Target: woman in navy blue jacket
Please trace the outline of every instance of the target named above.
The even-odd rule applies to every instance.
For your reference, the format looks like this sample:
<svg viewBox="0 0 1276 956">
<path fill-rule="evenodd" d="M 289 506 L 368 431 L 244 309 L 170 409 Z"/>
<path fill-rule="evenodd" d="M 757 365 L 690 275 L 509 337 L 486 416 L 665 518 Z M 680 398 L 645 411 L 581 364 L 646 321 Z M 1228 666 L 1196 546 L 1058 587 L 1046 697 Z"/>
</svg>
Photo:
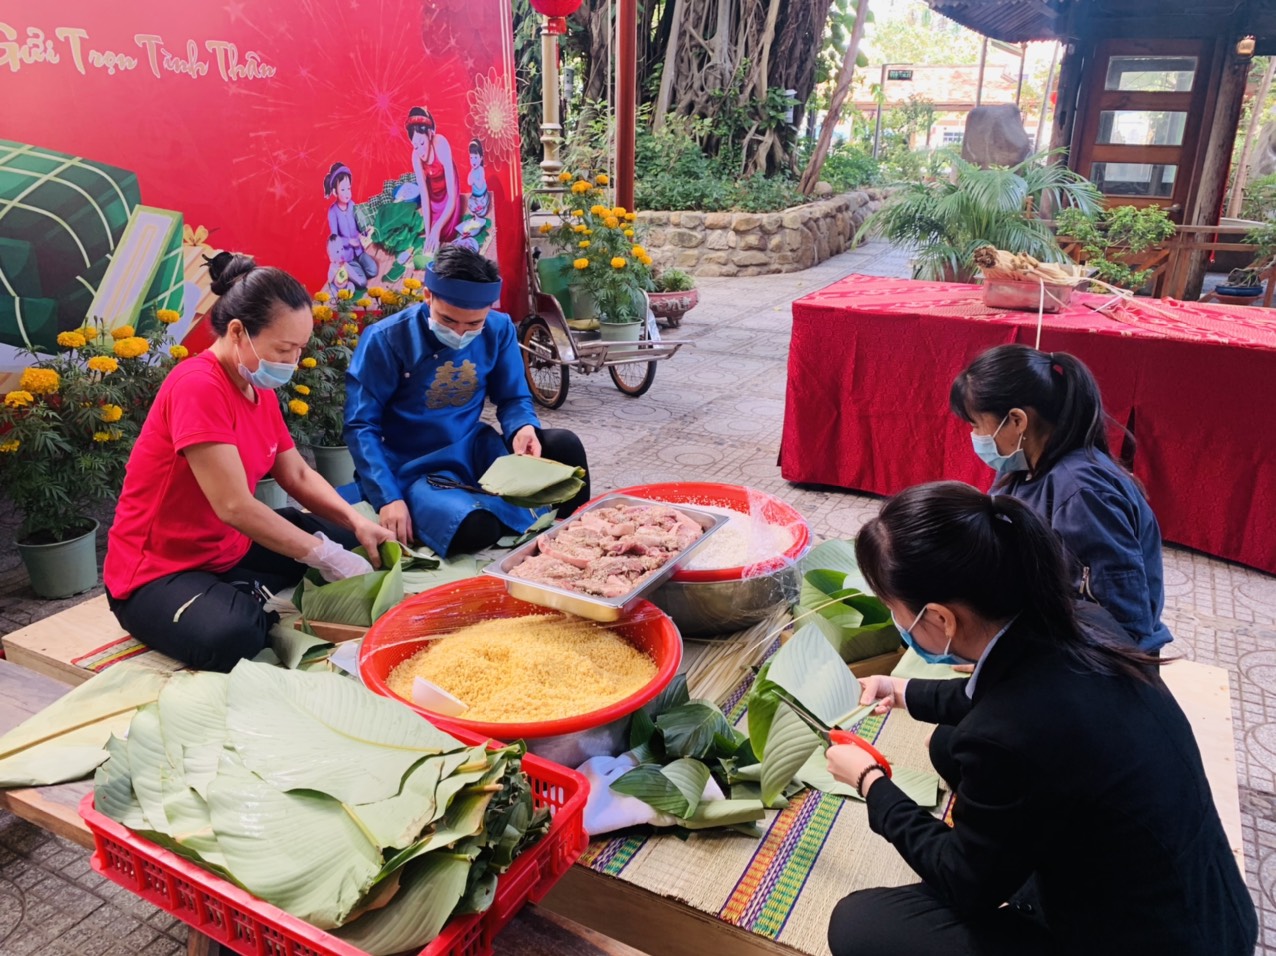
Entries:
<svg viewBox="0 0 1276 956">
<path fill-rule="evenodd" d="M 1078 358 L 1066 353 L 1046 353 L 1020 344 L 996 346 L 977 357 L 954 381 L 949 398 L 953 412 L 972 425 L 973 450 L 997 473 L 993 494 L 1009 494 L 1027 503 L 1046 519 L 1061 540 L 1076 597 L 1097 603 L 1116 620 L 1142 652 L 1155 653 L 1173 637 L 1161 620 L 1164 598 L 1161 534 L 1158 523 L 1138 483 L 1110 455 L 1099 388 L 1091 372 Z"/>
<path fill-rule="evenodd" d="M 922 881 L 909 886 L 861 890 L 840 901 L 831 918 L 828 943 L 834 956 L 1251 956 L 1259 930 L 1254 907 L 1218 816 L 1190 724 L 1159 676 L 1157 659 L 1079 623 L 1055 537 L 1031 508 L 1008 496 L 990 497 L 963 483 L 947 482 L 912 487 L 888 501 L 856 539 L 858 567 L 923 658 L 944 657 L 974 665 L 972 677 L 954 680 L 863 678 L 863 702 L 905 708 L 916 720 L 953 724 L 949 766 L 940 769 L 955 793 L 951 827 L 908 797 L 864 749 L 843 744 L 827 750 L 829 770 L 865 797 L 870 827 L 891 843 Z"/>
</svg>

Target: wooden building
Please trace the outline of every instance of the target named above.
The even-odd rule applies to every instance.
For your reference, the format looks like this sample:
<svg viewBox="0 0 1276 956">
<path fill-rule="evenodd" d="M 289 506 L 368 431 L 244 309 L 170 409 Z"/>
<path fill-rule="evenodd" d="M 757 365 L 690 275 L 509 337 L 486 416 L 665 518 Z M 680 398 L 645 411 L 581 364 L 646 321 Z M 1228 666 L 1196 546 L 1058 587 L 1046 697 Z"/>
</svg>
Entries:
<svg viewBox="0 0 1276 956">
<path fill-rule="evenodd" d="M 1251 60 L 1254 55 L 1276 54 L 1276 0 L 1012 0 L 925 0 L 932 9 L 983 35 L 1006 41 L 1059 40 L 1065 44 L 1052 129 L 1051 145 L 1067 148 L 1067 164 L 1096 183 L 1112 203 L 1163 206 L 1175 221 L 1186 226 L 1213 226 L 1219 223 Z M 1204 260 L 1194 263 L 1187 290 L 1198 289 Z"/>
</svg>

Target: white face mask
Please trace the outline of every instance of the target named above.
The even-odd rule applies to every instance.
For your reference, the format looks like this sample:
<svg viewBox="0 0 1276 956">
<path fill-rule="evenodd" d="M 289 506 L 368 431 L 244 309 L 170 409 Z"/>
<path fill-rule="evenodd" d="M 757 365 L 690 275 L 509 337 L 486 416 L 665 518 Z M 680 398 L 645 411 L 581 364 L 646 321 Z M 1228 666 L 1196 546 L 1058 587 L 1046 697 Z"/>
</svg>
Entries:
<svg viewBox="0 0 1276 956">
<path fill-rule="evenodd" d="M 1017 471 L 1027 471 L 1029 467 L 1025 453 L 1022 447 L 1024 436 L 1020 436 L 1019 446 L 1009 455 L 1001 455 L 994 439 L 1009 418 L 1008 414 L 991 435 L 979 435 L 972 433 L 972 445 L 977 456 L 996 472 L 998 478 Z"/>
<path fill-rule="evenodd" d="M 433 333 L 444 345 L 457 350 L 464 349 L 476 339 L 482 332 L 481 328 L 468 331 L 462 334 L 455 331 L 437 322 L 431 316 L 428 321 L 429 327 Z"/>
<path fill-rule="evenodd" d="M 256 387 L 267 390 L 276 390 L 289 382 L 298 367 L 296 363 L 282 363 L 267 361 L 260 358 L 249 336 L 248 341 L 250 349 L 258 360 L 258 368 L 253 371 L 248 370 L 241 360 L 238 365 L 238 371 L 246 380 Z"/>
</svg>

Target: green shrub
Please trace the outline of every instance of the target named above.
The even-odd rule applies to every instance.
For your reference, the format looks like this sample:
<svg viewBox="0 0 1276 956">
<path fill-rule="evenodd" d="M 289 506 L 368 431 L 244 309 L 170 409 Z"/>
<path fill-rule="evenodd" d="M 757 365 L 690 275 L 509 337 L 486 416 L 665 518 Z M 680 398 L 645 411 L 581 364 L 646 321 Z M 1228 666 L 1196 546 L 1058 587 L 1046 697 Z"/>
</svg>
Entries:
<svg viewBox="0 0 1276 956">
<path fill-rule="evenodd" d="M 654 282 L 654 292 L 685 292 L 695 288 L 695 280 L 690 274 L 678 269 L 667 269 L 659 272 L 656 276 Z"/>
<path fill-rule="evenodd" d="M 880 164 L 868 153 L 856 147 L 843 144 L 830 151 L 821 173 L 821 179 L 827 182 L 838 192 L 845 192 L 877 183 L 881 175 Z"/>
</svg>

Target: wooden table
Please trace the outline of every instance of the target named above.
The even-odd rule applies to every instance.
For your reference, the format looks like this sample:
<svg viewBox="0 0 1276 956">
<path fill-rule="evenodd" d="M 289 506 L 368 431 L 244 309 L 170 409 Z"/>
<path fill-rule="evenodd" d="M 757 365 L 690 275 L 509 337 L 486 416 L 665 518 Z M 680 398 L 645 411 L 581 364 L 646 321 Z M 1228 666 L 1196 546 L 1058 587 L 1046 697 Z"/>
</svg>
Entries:
<svg viewBox="0 0 1276 956">
<path fill-rule="evenodd" d="M 641 952 L 577 924 L 562 915 L 531 905 L 522 910 L 495 940 L 494 949 L 497 956 L 644 956 Z M 0 790 L 0 806 L 22 819 L 90 850 L 95 846 L 92 836 L 78 813 L 78 804 L 93 788 L 88 780 L 55 786 L 27 789 Z M 71 689 L 69 685 L 0 659 L 0 735 L 58 699 Z M 203 956 L 217 952 L 216 944 L 195 930 L 190 930 L 188 952 L 192 956 Z"/>
</svg>

